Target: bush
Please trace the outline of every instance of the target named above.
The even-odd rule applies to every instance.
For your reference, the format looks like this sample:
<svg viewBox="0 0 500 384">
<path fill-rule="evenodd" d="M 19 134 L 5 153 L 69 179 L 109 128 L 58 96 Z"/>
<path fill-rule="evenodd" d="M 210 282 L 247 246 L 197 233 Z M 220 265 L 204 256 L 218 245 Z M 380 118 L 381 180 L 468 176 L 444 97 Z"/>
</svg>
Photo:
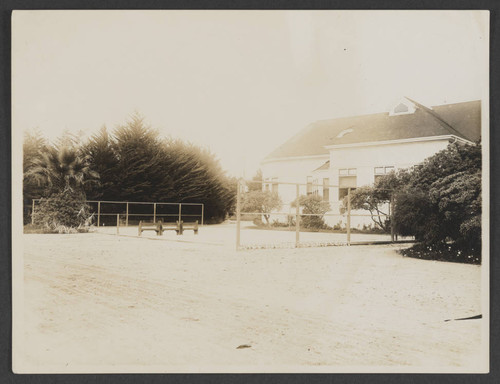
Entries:
<svg viewBox="0 0 500 384">
<path fill-rule="evenodd" d="M 403 249 L 398 252 L 407 257 L 429 260 L 445 261 L 472 264 L 481 264 L 481 253 L 477 254 L 474 250 L 465 250 L 457 244 L 428 245 L 423 243 L 419 243 L 409 248 Z"/>
<path fill-rule="evenodd" d="M 278 194 L 269 191 L 253 190 L 248 192 L 243 195 L 242 204 L 242 211 L 250 213 L 262 213 L 262 215 L 266 221 L 267 225 L 270 225 L 269 219 L 272 211 L 281 209 L 282 202 Z"/>
<path fill-rule="evenodd" d="M 48 198 L 42 199 L 36 208 L 33 217 L 34 224 L 52 232 L 65 233 L 88 232 L 92 223 L 93 215 L 90 211 L 90 207 L 84 202 L 84 195 L 76 192 L 65 191 L 53 194 Z"/>
<path fill-rule="evenodd" d="M 311 216 L 301 215 L 301 223 L 303 227 L 311 229 L 324 229 L 328 228 L 323 218 L 324 214 L 330 210 L 330 204 L 326 201 L 323 200 L 321 196 L 315 195 L 309 195 L 305 196 L 303 195 L 299 197 L 299 205 L 303 208 L 301 213 L 309 215 L 315 215 Z M 296 207 L 296 201 L 292 202 L 292 207 Z"/>
<path fill-rule="evenodd" d="M 448 243 L 454 243 L 457 248 L 479 255 L 481 248 L 481 145 L 471 145 L 463 146 L 455 144 L 429 158 L 409 172 L 405 172 L 400 175 L 401 186 L 397 191 L 395 197 L 394 224 L 398 234 L 415 236 L 416 240 L 430 246 L 443 247 Z"/>
<path fill-rule="evenodd" d="M 390 232 L 390 222 L 388 209 L 389 207 L 390 196 L 385 186 L 380 186 L 381 182 L 377 182 L 372 186 L 362 186 L 352 191 L 350 201 L 351 209 L 354 210 L 364 209 L 369 211 L 372 220 L 376 227 L 382 230 L 382 233 L 386 233 Z M 348 197 L 344 196 L 341 212 L 344 213 L 347 211 Z"/>
</svg>

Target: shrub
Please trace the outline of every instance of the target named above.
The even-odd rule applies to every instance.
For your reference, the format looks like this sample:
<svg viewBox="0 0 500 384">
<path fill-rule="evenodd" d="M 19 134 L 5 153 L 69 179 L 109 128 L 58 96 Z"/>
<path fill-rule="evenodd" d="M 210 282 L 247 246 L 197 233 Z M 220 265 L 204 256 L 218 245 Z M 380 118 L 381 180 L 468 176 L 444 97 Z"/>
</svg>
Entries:
<svg viewBox="0 0 500 384">
<path fill-rule="evenodd" d="M 303 195 L 299 197 L 299 205 L 303 208 L 302 213 L 307 215 L 301 215 L 301 223 L 305 228 L 316 229 L 324 229 L 328 227 L 324 221 L 324 214 L 330 210 L 330 204 L 326 201 L 323 200 L 321 196 L 315 195 L 309 195 L 305 196 Z M 296 201 L 292 202 L 292 207 L 296 207 Z M 309 215 L 315 215 L 313 216 L 307 216 Z"/>
<path fill-rule="evenodd" d="M 418 246 L 415 255 L 424 252 L 429 249 L 434 249 L 430 257 L 438 257 L 436 252 L 443 253 L 460 251 L 459 255 L 467 254 L 467 259 L 439 255 L 439 259 L 450 259 L 467 262 L 471 260 L 480 262 L 481 252 L 481 145 L 462 145 L 452 144 L 446 149 L 437 153 L 411 169 L 398 174 L 399 186 L 395 192 L 394 226 L 398 234 L 414 236 L 416 240 L 422 243 L 422 247 Z"/>
<path fill-rule="evenodd" d="M 278 194 L 269 191 L 253 190 L 248 192 L 243 195 L 242 208 L 242 212 L 261 213 L 265 220 L 267 225 L 270 224 L 269 220 L 271 212 L 274 210 L 280 209 L 282 205 L 282 202 Z"/>
<path fill-rule="evenodd" d="M 37 206 L 33 215 L 34 224 L 41 226 L 52 232 L 64 233 L 87 232 L 91 227 L 93 216 L 90 211 L 90 207 L 84 202 L 84 195 L 77 192 L 66 191 L 53 194 L 48 198 L 41 199 L 40 204 Z"/>
<path fill-rule="evenodd" d="M 463 146 L 454 144 L 426 160 L 418 166 L 400 176 L 402 186 L 396 191 L 394 217 L 396 231 L 401 234 L 414 236 L 418 241 L 439 247 L 445 247 L 447 243 L 452 243 L 464 250 L 471 251 L 476 254 L 480 254 L 481 242 L 481 145 L 471 145 Z"/>
</svg>

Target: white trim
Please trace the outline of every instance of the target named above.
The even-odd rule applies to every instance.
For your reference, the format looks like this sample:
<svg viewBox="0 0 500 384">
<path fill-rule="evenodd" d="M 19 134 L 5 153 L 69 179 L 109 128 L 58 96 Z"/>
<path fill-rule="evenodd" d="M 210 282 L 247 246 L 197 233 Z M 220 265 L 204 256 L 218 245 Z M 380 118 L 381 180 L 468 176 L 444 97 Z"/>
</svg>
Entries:
<svg viewBox="0 0 500 384">
<path fill-rule="evenodd" d="M 329 150 L 334 149 L 344 148 L 359 147 L 374 146 L 387 145 L 409 143 L 416 142 L 435 141 L 448 140 L 453 139 L 456 141 L 469 144 L 473 144 L 473 142 L 459 137 L 455 135 L 443 135 L 439 136 L 421 137 L 416 138 L 393 140 L 382 141 L 368 142 L 364 142 L 347 144 L 329 145 L 323 147 Z"/>
<path fill-rule="evenodd" d="M 294 156 L 278 158 L 271 158 L 265 159 L 260 162 L 262 164 L 271 162 L 284 161 L 297 160 L 318 159 L 322 159 L 329 160 L 330 158 L 329 152 L 325 154 L 318 155 L 298 156 Z"/>
<path fill-rule="evenodd" d="M 318 170 L 318 169 L 311 171 L 313 174 L 320 173 L 318 174 L 325 173 L 329 173 L 331 169 L 329 168 L 328 169 L 324 169 Z"/>
</svg>

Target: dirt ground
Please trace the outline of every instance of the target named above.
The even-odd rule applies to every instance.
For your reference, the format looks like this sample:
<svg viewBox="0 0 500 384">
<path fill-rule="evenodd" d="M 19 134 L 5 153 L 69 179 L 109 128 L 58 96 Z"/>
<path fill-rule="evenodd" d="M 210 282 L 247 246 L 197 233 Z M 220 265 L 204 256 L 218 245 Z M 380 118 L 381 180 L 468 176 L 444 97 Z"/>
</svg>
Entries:
<svg viewBox="0 0 500 384">
<path fill-rule="evenodd" d="M 396 253 L 397 246 L 387 245 L 236 251 L 231 247 L 201 241 L 189 242 L 190 237 L 156 240 L 154 235 L 142 237 L 119 236 L 102 233 L 69 235 L 24 235 L 24 334 L 16 344 L 19 370 L 34 372 L 333 372 L 361 369 L 365 371 L 471 371 L 480 366 L 481 320 L 444 321 L 481 314 L 480 291 L 481 267 L 405 258 Z"/>
</svg>

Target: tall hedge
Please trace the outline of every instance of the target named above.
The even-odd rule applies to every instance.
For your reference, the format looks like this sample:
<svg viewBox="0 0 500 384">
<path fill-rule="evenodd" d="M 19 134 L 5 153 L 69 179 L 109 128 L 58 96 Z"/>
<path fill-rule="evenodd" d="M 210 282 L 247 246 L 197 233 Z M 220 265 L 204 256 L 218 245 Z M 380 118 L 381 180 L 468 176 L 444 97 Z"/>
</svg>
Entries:
<svg viewBox="0 0 500 384">
<path fill-rule="evenodd" d="M 192 203 L 203 203 L 205 207 L 205 218 L 207 222 L 220 222 L 233 210 L 235 199 L 236 181 L 226 175 L 215 156 L 208 150 L 183 141 L 171 138 L 161 138 L 157 131 L 146 125 L 142 116 L 134 115 L 125 124 L 118 127 L 110 134 L 104 127 L 83 146 L 83 151 L 90 160 L 90 167 L 100 174 L 100 186 L 86 189 L 88 199 L 128 201 L 146 201 Z"/>
<path fill-rule="evenodd" d="M 480 255 L 481 242 L 481 145 L 468 145 L 450 144 L 447 149 L 441 151 L 409 170 L 400 172 L 397 176 L 399 186 L 394 191 L 395 197 L 394 224 L 397 232 L 403 235 L 415 236 L 416 240 L 431 245 L 442 246 L 451 243 L 460 248 Z"/>
</svg>

